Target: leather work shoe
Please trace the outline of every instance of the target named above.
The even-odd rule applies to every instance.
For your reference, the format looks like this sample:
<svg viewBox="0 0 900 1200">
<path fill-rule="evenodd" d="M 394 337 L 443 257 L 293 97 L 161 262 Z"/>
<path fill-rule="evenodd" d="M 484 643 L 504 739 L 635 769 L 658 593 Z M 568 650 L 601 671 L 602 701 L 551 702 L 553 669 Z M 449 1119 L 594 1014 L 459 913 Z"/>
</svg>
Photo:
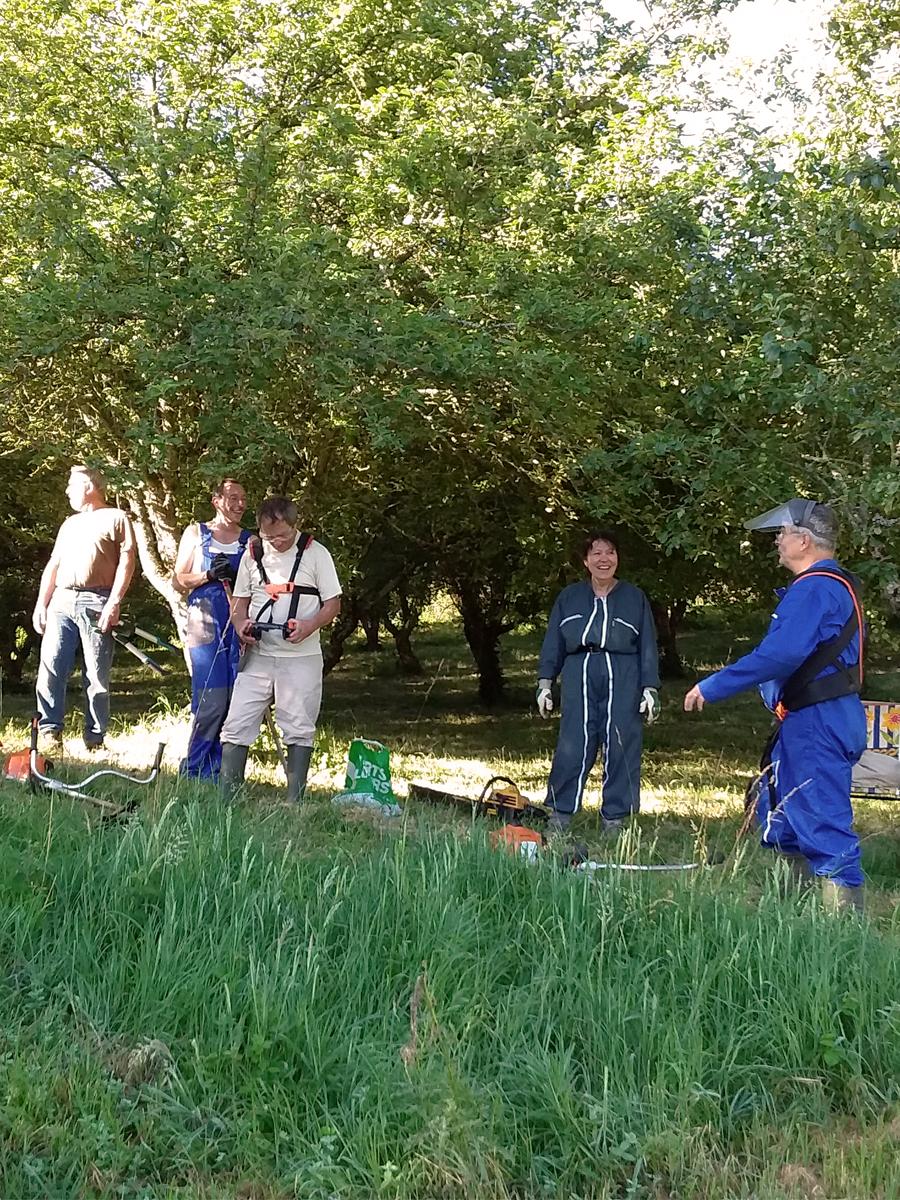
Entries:
<svg viewBox="0 0 900 1200">
<path fill-rule="evenodd" d="M 47 755 L 57 755 L 63 751 L 63 735 L 61 730 L 50 730 L 39 734 L 38 743 L 38 748 L 41 753 Z"/>
<path fill-rule="evenodd" d="M 96 742 L 89 742 L 85 740 L 84 745 L 85 750 L 89 753 L 93 753 L 104 749 L 104 741 Z"/>
</svg>

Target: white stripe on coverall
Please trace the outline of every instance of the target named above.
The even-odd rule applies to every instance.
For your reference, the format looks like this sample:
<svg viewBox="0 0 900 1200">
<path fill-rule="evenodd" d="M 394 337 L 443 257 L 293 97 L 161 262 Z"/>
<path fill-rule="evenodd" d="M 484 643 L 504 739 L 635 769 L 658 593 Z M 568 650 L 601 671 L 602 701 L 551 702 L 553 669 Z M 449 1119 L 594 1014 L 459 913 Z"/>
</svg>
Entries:
<svg viewBox="0 0 900 1200">
<path fill-rule="evenodd" d="M 577 785 L 574 812 L 580 807 L 581 796 L 586 774 L 586 763 L 588 744 L 588 707 L 587 680 L 588 664 L 590 657 L 590 651 L 585 651 L 582 676 L 583 734 L 583 750 L 582 763 Z M 582 644 L 587 644 L 587 636 L 597 611 L 598 598 L 594 598 L 594 605 L 587 623 L 583 631 L 581 640 Z"/>
<path fill-rule="evenodd" d="M 603 767 L 602 784 L 605 785 L 608 777 L 608 765 L 610 752 L 613 693 L 613 675 L 610 653 L 605 650 L 604 655 L 608 673 L 608 693 L 607 714 L 606 735 L 603 753 Z M 605 643 L 607 629 L 608 613 L 605 596 L 602 601 L 604 606 L 604 625 L 603 634 Z"/>
</svg>

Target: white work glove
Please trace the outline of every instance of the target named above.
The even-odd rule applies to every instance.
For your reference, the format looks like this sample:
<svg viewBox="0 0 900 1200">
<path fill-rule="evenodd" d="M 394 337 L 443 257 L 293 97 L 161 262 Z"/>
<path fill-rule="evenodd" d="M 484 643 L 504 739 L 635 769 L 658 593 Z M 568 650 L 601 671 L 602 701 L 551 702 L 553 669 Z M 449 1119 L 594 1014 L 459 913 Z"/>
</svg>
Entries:
<svg viewBox="0 0 900 1200">
<path fill-rule="evenodd" d="M 546 679 L 540 679 L 536 693 L 536 701 L 539 712 L 542 718 L 548 718 L 554 707 L 552 697 L 552 680 Z"/>
<path fill-rule="evenodd" d="M 642 699 L 639 706 L 639 714 L 646 716 L 647 724 L 651 724 L 656 720 L 659 715 L 661 706 L 657 688 L 645 687 L 642 693 Z"/>
</svg>

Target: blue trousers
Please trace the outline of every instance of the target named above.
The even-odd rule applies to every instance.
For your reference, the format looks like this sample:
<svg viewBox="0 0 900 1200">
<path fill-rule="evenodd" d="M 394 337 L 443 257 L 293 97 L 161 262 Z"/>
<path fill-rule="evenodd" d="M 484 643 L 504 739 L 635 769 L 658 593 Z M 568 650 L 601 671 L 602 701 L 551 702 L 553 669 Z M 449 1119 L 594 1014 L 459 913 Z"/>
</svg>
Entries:
<svg viewBox="0 0 900 1200">
<path fill-rule="evenodd" d="M 561 676 L 561 718 L 558 742 L 548 782 L 547 805 L 563 813 L 574 813 L 579 809 L 587 777 L 601 748 L 603 752 L 602 814 L 605 819 L 619 819 L 639 809 L 642 742 L 643 730 L 639 710 L 641 696 L 638 655 L 601 653 L 572 654 L 565 659 Z"/>
<path fill-rule="evenodd" d="M 186 637 L 191 662 L 193 719 L 186 758 L 180 768 L 182 774 L 198 778 L 218 779 L 222 751 L 219 736 L 227 713 L 240 659 L 240 644 L 234 629 L 229 623 L 229 603 L 224 589 L 220 583 L 209 583 L 195 590 L 189 598 Z"/>
<path fill-rule="evenodd" d="M 842 886 L 855 887 L 864 883 L 858 837 L 852 828 L 853 815 L 850 797 L 851 771 L 866 745 L 866 722 L 863 706 L 856 695 L 823 702 L 787 715 L 781 725 L 773 751 L 771 768 L 775 795 L 774 807 L 769 787 L 761 786 L 757 806 L 763 845 L 787 853 L 799 853 L 806 857 L 814 874 L 828 877 Z"/>
<path fill-rule="evenodd" d="M 112 637 L 99 631 L 88 616 L 88 610 L 100 611 L 109 597 L 109 590 L 80 590 L 61 588 L 54 590 L 48 610 L 46 630 L 43 636 L 36 691 L 40 733 L 63 731 L 67 684 L 80 647 L 82 659 L 82 680 L 85 697 L 84 739 L 86 744 L 98 745 L 102 743 L 108 726 L 110 711 L 109 684 L 115 643 Z"/>
</svg>

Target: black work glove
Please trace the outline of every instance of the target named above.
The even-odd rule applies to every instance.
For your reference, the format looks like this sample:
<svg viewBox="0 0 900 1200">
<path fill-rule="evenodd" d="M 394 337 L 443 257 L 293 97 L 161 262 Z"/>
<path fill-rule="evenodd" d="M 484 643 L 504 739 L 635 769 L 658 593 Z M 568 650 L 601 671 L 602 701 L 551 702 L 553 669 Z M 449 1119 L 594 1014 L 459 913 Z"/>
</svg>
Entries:
<svg viewBox="0 0 900 1200">
<path fill-rule="evenodd" d="M 208 581 L 226 583 L 233 588 L 237 575 L 237 571 L 231 564 L 227 555 L 219 552 L 212 560 L 210 569 L 206 572 Z"/>
</svg>

